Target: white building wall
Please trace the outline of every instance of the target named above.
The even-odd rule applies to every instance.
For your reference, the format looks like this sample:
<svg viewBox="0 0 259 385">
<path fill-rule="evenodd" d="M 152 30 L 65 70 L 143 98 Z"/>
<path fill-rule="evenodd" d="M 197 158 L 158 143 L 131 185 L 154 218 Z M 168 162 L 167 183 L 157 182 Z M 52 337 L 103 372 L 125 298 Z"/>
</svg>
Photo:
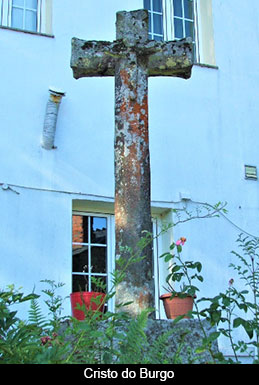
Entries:
<svg viewBox="0 0 259 385">
<path fill-rule="evenodd" d="M 114 103 L 114 78 L 93 78 L 74 80 L 70 68 L 71 40 L 73 36 L 84 39 L 115 40 L 115 11 L 142 8 L 142 0 L 101 2 L 53 0 L 53 37 L 40 36 L 0 28 L 0 46 L 1 54 L 0 121 L 1 137 L 0 144 L 1 184 L 8 184 L 12 189 L 0 189 L 1 222 L 0 227 L 1 267 L 0 272 L 1 288 L 12 282 L 29 292 L 42 279 L 48 278 L 67 283 L 62 292 L 68 296 L 71 286 L 71 219 L 73 199 L 91 199 L 91 194 L 101 201 L 112 201 L 114 185 L 113 167 Z M 185 251 L 189 258 L 202 261 L 205 278 L 200 295 L 212 295 L 225 288 L 233 274 L 228 267 L 233 258 L 229 252 L 235 248 L 236 235 L 243 230 L 258 236 L 258 181 L 244 180 L 244 164 L 259 166 L 257 123 L 257 102 L 259 98 L 259 75 L 255 68 L 259 58 L 259 1 L 250 0 L 249 5 L 242 0 L 212 1 L 216 68 L 194 66 L 191 80 L 171 78 L 153 78 L 149 79 L 150 143 L 152 174 L 152 198 L 154 205 L 162 208 L 159 212 L 177 207 L 180 192 L 188 192 L 193 201 L 213 204 L 226 200 L 229 212 L 226 218 L 193 221 L 175 228 L 175 236 L 187 236 Z M 48 87 L 53 85 L 67 92 L 60 105 L 55 142 L 56 150 L 47 151 L 41 148 L 40 143 L 48 94 Z M 195 203 L 187 202 L 187 209 L 195 211 Z M 70 311 L 68 302 L 65 312 Z"/>
</svg>

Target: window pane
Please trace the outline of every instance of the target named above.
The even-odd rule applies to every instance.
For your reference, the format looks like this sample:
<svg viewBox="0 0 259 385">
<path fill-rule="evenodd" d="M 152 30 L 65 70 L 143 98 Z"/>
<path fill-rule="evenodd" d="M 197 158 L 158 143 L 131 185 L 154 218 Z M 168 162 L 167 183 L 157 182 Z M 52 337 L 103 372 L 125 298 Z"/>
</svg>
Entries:
<svg viewBox="0 0 259 385">
<path fill-rule="evenodd" d="M 153 11 L 158 12 L 162 12 L 162 0 L 153 0 Z"/>
<path fill-rule="evenodd" d="M 88 276 L 76 275 L 72 275 L 72 292 L 84 291 L 88 291 L 89 289 L 89 280 Z"/>
<path fill-rule="evenodd" d="M 184 0 L 184 13 L 185 18 L 187 18 L 193 20 L 193 1 L 191 0 Z"/>
<path fill-rule="evenodd" d="M 24 6 L 24 0 L 13 0 L 13 1 L 12 5 L 15 6 L 25 7 Z"/>
<path fill-rule="evenodd" d="M 91 217 L 91 243 L 107 244 L 107 220 L 106 218 L 98 217 Z"/>
<path fill-rule="evenodd" d="M 73 236 L 72 238 L 73 242 L 86 243 L 88 243 L 88 218 L 87 216 L 73 215 Z"/>
<path fill-rule="evenodd" d="M 144 0 L 144 8 L 150 10 L 150 0 Z"/>
<path fill-rule="evenodd" d="M 91 250 L 91 264 L 92 266 L 91 271 L 95 273 L 105 273 L 107 272 L 106 263 L 107 258 L 106 253 L 106 247 L 92 247 Z"/>
<path fill-rule="evenodd" d="M 99 280 L 97 281 L 101 281 L 101 285 L 97 285 L 93 282 L 91 282 L 91 291 L 100 292 L 107 292 L 107 277 L 95 277 Z M 104 289 L 105 287 L 106 289 L 106 290 Z"/>
<path fill-rule="evenodd" d="M 175 17 L 174 22 L 175 34 L 175 38 L 183 38 L 183 23 L 181 19 L 176 19 Z"/>
<path fill-rule="evenodd" d="M 37 10 L 37 2 L 39 1 L 35 0 L 26 0 L 25 3 L 26 8 L 34 9 Z"/>
<path fill-rule="evenodd" d="M 88 260 L 88 246 L 78 245 L 73 245 L 73 261 L 72 265 L 73 272 L 87 272 L 89 271 Z"/>
<path fill-rule="evenodd" d="M 191 37 L 193 41 L 194 39 L 194 26 L 193 22 L 185 21 L 185 31 L 186 37 Z"/>
<path fill-rule="evenodd" d="M 12 11 L 12 27 L 16 28 L 23 29 L 23 10 L 18 8 L 13 8 Z"/>
<path fill-rule="evenodd" d="M 31 31 L 37 31 L 37 13 L 34 11 L 26 11 L 25 14 L 25 29 Z"/>
<path fill-rule="evenodd" d="M 174 0 L 173 4 L 174 6 L 174 16 L 178 16 L 181 17 L 183 16 L 182 11 L 182 0 Z"/>
<path fill-rule="evenodd" d="M 163 41 L 163 36 L 158 36 L 154 35 L 154 40 L 159 41 Z"/>
<path fill-rule="evenodd" d="M 162 15 L 154 14 L 153 17 L 154 27 L 153 31 L 154 33 L 163 35 L 163 20 Z"/>
<path fill-rule="evenodd" d="M 148 12 L 149 19 L 148 22 L 149 29 L 148 27 L 149 32 L 151 32 L 152 24 L 151 25 L 152 21 L 151 18 L 151 14 L 152 13 Z"/>
</svg>

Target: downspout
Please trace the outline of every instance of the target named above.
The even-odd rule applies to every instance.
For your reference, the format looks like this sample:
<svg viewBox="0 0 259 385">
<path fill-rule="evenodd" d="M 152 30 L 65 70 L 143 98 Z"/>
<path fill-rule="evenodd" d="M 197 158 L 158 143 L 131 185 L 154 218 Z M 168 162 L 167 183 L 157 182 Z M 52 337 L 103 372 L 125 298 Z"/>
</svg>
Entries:
<svg viewBox="0 0 259 385">
<path fill-rule="evenodd" d="M 55 89 L 52 87 L 50 88 L 49 89 L 49 99 L 47 103 L 45 117 L 43 130 L 41 142 L 41 146 L 46 150 L 50 150 L 55 148 L 54 143 L 56 128 L 58 113 L 60 104 L 63 96 L 65 96 L 65 92 Z"/>
</svg>

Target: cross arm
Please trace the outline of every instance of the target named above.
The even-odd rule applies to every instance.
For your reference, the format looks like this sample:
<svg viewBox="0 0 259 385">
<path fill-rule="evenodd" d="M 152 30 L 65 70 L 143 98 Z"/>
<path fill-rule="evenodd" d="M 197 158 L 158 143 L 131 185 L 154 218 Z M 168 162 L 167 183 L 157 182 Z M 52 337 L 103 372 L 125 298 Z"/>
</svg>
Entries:
<svg viewBox="0 0 259 385">
<path fill-rule="evenodd" d="M 118 42 L 97 41 L 87 41 L 75 38 L 72 38 L 72 49 L 71 62 L 70 64 L 73 71 L 73 76 L 77 79 L 82 77 L 103 76 L 114 76 L 115 62 L 116 57 L 119 50 Z"/>
<path fill-rule="evenodd" d="M 169 76 L 180 77 L 186 79 L 191 78 L 191 72 L 193 64 L 193 46 L 191 38 L 187 38 L 177 41 L 170 41 L 166 42 L 156 41 L 150 41 L 147 48 L 150 52 L 148 63 L 148 72 L 149 76 Z"/>
</svg>

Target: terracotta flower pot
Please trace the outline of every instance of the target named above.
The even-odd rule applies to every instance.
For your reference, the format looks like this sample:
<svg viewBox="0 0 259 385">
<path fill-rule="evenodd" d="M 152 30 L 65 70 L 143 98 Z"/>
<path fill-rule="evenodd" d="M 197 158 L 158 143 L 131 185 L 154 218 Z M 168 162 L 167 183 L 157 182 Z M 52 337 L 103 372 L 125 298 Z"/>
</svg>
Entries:
<svg viewBox="0 0 259 385">
<path fill-rule="evenodd" d="M 160 298 L 163 302 L 164 307 L 166 315 L 168 319 L 174 319 L 180 316 L 184 315 L 183 319 L 184 318 L 188 318 L 187 313 L 193 309 L 194 297 L 190 296 L 188 296 L 184 298 L 180 298 L 180 297 L 176 295 L 175 297 L 171 298 L 172 294 L 171 293 L 168 293 L 161 295 Z"/>
<path fill-rule="evenodd" d="M 80 306 L 85 305 L 86 309 L 89 309 L 93 311 L 99 310 L 97 311 L 103 312 L 104 308 L 104 299 L 106 295 L 107 294 L 96 292 L 75 292 L 70 294 L 71 305 L 72 311 L 72 316 L 78 320 L 83 320 L 85 319 L 85 315 L 84 311 L 76 309 L 78 303 Z M 100 302 L 98 303 L 91 301 L 92 298 L 95 298 L 99 296 L 101 296 L 100 298 Z"/>
</svg>

